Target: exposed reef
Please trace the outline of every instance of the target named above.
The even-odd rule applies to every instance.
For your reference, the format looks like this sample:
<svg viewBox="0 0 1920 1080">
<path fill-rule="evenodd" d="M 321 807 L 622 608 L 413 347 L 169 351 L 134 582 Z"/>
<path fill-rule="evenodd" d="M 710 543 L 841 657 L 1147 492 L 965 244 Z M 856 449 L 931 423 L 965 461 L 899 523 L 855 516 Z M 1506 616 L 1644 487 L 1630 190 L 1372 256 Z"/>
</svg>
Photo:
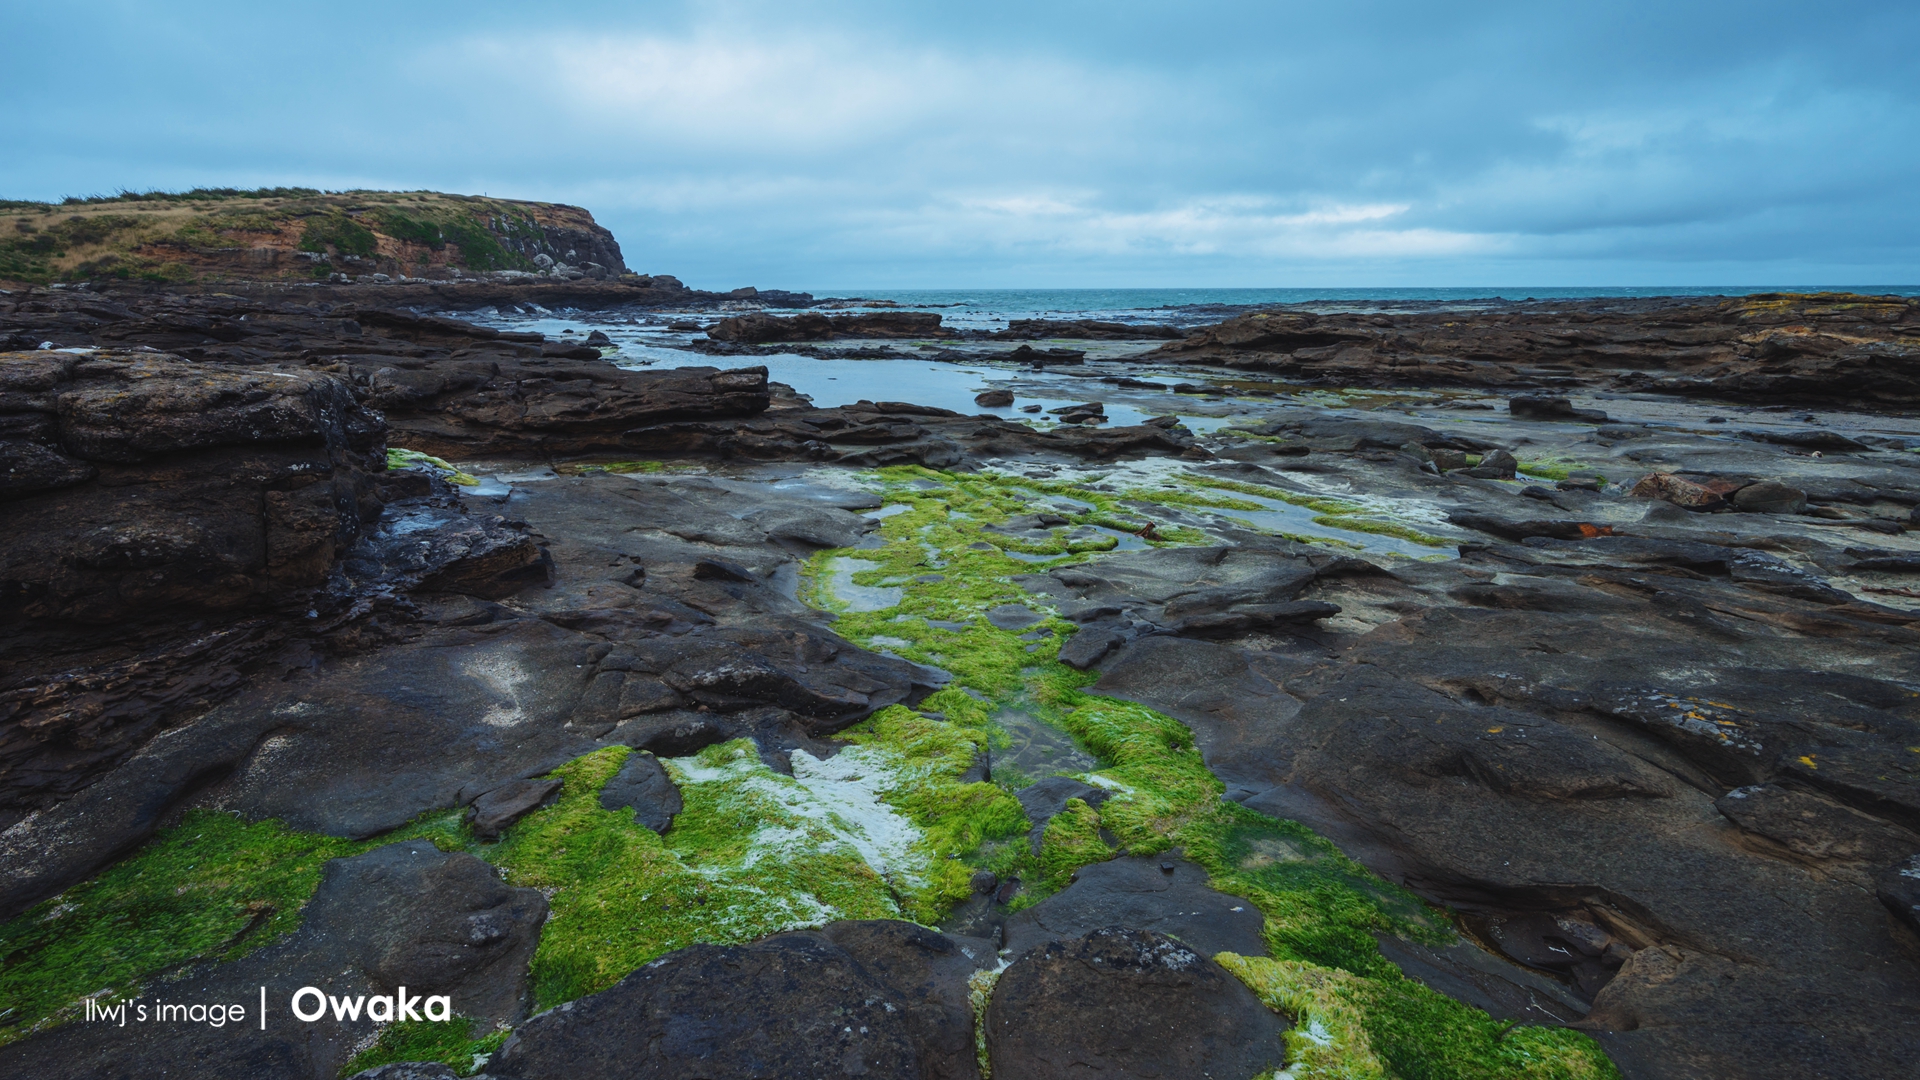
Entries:
<svg viewBox="0 0 1920 1080">
<path fill-rule="evenodd" d="M 923 1076 L 1173 1075 L 1476 1078 L 1889 1077 L 1919 1056 L 1920 667 L 1919 423 L 1907 415 L 1914 305 L 1858 296 L 1509 306 L 1480 312 L 1250 313 L 1184 337 L 1118 324 L 1011 326 L 1003 338 L 1075 338 L 1078 363 L 1050 365 L 914 313 L 780 317 L 728 307 L 716 350 L 800 340 L 968 364 L 980 413 L 847 394 L 826 408 L 751 365 L 680 367 L 622 354 L 618 321 L 655 304 L 723 304 L 649 281 L 255 286 L 218 293 L 60 289 L 1 296 L 0 456 L 0 785 L 0 1072 L 56 1076 L 175 1071 L 215 1077 Z M 259 1032 L 183 1025 L 131 1034 L 86 1019 L 94 1003 L 255 997 L 260 986 L 343 995 L 450 994 L 454 1015 L 430 1020 L 341 1013 Z M 546 303 L 629 305 L 591 336 L 533 332 L 498 312 Z"/>
</svg>

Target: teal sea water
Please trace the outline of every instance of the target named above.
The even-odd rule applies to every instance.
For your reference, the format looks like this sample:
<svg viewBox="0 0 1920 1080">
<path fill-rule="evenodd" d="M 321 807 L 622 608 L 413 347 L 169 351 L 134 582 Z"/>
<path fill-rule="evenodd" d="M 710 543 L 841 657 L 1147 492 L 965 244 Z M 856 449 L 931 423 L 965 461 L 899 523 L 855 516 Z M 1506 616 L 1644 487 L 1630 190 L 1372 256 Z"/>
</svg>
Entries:
<svg viewBox="0 0 1920 1080">
<path fill-rule="evenodd" d="M 1736 296 L 1767 292 L 1846 291 L 1887 295 L 1920 296 L 1920 285 L 1855 287 L 1808 285 L 1769 285 L 1765 286 L 1562 288 L 1520 287 L 1420 288 L 1277 288 L 840 290 L 831 295 L 883 301 L 905 308 L 940 312 L 948 326 L 995 329 L 1016 318 L 1097 319 L 1124 322 L 1156 322 L 1187 325 L 1216 321 L 1244 308 L 1280 305 L 1304 305 L 1323 310 L 1363 308 L 1463 308 L 1527 301 L 1622 299 L 1670 296 Z"/>
</svg>

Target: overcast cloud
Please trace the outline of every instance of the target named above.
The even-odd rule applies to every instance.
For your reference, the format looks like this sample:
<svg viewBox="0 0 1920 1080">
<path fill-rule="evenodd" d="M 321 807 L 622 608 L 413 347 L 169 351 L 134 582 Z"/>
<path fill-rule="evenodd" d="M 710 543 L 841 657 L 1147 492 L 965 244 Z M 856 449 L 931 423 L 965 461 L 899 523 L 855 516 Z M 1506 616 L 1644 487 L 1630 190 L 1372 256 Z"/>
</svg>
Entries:
<svg viewBox="0 0 1920 1080">
<path fill-rule="evenodd" d="M 40 198 L 128 189 L 274 185 L 436 189 L 581 203 L 617 233 L 635 270 L 676 273 L 697 286 L 827 289 L 950 286 L 1901 285 L 1920 283 L 1920 4 L 1859 4 L 1838 12 L 1778 3 L 1476 4 L 1115 3 L 823 4 L 21 4 L 2 2 L 0 196 Z"/>
</svg>

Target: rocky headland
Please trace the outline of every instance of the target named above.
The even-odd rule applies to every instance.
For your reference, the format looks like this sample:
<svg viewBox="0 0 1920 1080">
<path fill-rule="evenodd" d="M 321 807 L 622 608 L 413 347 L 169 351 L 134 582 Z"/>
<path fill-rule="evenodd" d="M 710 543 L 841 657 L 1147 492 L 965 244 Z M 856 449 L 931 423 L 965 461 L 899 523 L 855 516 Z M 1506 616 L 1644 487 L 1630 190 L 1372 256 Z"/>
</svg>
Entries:
<svg viewBox="0 0 1920 1080">
<path fill-rule="evenodd" d="M 779 313 L 812 297 L 695 293 L 669 278 L 627 276 L 614 247 L 599 276 L 274 281 L 13 288 L 0 306 L 0 758 L 0 1072 L 41 1076 L 976 1076 L 1489 1077 L 1900 1076 L 1920 1054 L 1920 422 L 1912 417 L 1920 306 L 1901 298 L 1830 296 L 1493 305 L 1471 310 L 1260 311 L 1198 325 L 1034 324 L 976 333 L 917 312 Z M 259 986 L 337 995 L 448 994 L 453 1019 L 275 1018 L 265 1032 L 184 1024 L 127 1031 L 89 1018 L 117 1001 L 254 1001 Z M 976 370 L 975 411 L 897 398 L 819 405 L 751 360 L 800 351 Z M 641 321 L 716 355 L 670 366 L 624 351 Z M 515 329 L 533 311 L 575 311 L 581 334 Z"/>
</svg>

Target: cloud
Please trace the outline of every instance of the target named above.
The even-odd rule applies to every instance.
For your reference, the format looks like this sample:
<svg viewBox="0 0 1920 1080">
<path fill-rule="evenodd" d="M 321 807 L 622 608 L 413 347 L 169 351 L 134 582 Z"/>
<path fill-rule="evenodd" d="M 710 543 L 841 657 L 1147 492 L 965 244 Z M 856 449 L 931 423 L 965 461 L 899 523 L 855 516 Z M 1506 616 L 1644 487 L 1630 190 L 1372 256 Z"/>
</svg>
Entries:
<svg viewBox="0 0 1920 1080">
<path fill-rule="evenodd" d="M 18 196 L 193 183 L 429 187 L 582 203 L 617 232 L 637 265 L 712 285 L 1071 283 L 1254 283 L 1347 275 L 1443 282 L 1590 270 L 1597 284 L 1753 267 L 1920 279 L 1920 55 L 1902 44 L 1920 32 L 1920 8 L 1869 3 L 1845 19 L 1811 20 L 1784 2 L 1623 3 L 1585 8 L 1498 2 L 1466 9 L 1398 2 L 1137 4 L 979 0 L 960 9 L 871 3 L 577 4 L 543 10 L 475 2 L 273 9 L 114 7 L 90 21 L 85 46 L 115 80 L 74 80 L 61 61 L 77 46 L 70 19 L 22 18 L 20 61 L 0 73 L 14 121 L 0 136 L 0 182 Z"/>
</svg>

